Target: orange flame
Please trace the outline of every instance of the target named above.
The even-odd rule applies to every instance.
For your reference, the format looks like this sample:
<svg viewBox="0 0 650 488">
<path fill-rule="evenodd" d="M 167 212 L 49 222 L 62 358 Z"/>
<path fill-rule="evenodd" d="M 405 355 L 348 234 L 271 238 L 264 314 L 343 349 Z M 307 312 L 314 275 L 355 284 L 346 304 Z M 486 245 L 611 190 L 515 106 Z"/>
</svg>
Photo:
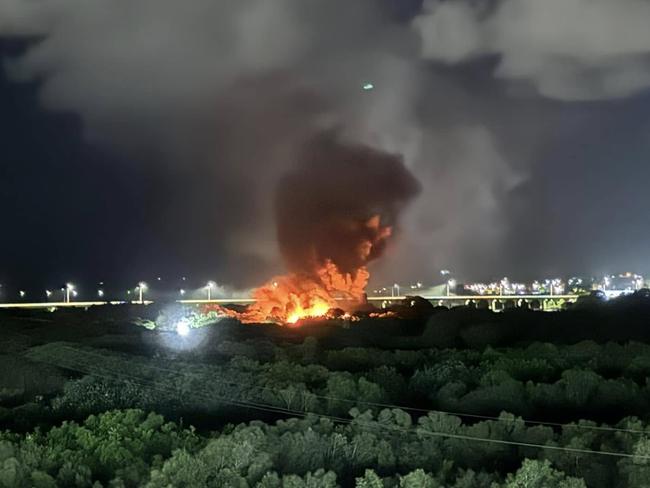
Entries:
<svg viewBox="0 0 650 488">
<path fill-rule="evenodd" d="M 315 265 L 313 271 L 309 272 L 290 273 L 273 279 L 253 292 L 252 297 L 256 300 L 244 312 L 237 312 L 217 307 L 221 311 L 246 323 L 256 323 L 272 321 L 296 326 L 302 319 L 309 318 L 327 317 L 332 309 L 342 309 L 347 311 L 365 302 L 365 290 L 370 276 L 366 264 L 373 257 L 373 248 L 390 237 L 392 231 L 390 227 L 381 225 L 379 216 L 374 216 L 368 220 L 359 222 L 366 236 L 355 250 L 360 266 L 348 272 L 342 272 L 336 264 L 330 259 Z"/>
</svg>

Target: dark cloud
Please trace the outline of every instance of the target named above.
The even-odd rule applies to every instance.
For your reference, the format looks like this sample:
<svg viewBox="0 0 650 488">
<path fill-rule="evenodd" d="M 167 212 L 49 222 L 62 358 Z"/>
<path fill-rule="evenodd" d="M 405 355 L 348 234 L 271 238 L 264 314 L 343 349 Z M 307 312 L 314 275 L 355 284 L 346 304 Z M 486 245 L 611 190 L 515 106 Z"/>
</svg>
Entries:
<svg viewBox="0 0 650 488">
<path fill-rule="evenodd" d="M 273 203 L 278 182 L 299 163 L 303 147 L 317 135 L 334 127 L 349 143 L 400 156 L 423 190 L 406 212 L 397 244 L 374 269 L 379 279 L 426 279 L 449 267 L 474 278 L 518 269 L 517 235 L 534 232 L 521 216 L 540 204 L 543 183 L 527 186 L 549 154 L 560 152 L 557 160 L 568 163 L 568 143 L 559 135 L 593 123 L 587 107 L 567 100 L 622 98 L 645 88 L 645 32 L 635 27 L 645 19 L 646 2 L 623 0 L 614 11 L 601 0 L 582 5 L 583 0 L 549 1 L 547 11 L 526 0 L 517 9 L 510 0 L 488 2 L 428 1 L 420 13 L 418 1 L 227 0 L 221 1 L 129 0 L 111 4 L 97 0 L 59 0 L 45 1 L 0 0 L 0 31 L 5 37 L 28 36 L 28 48 L 5 57 L 5 73 L 16 83 L 37 83 L 39 101 L 53 113 L 74 114 L 74 139 L 80 130 L 92 153 L 74 158 L 66 178 L 94 191 L 75 193 L 102 210 L 105 240 L 122 243 L 116 256 L 103 258 L 141 274 L 163 268 L 177 274 L 187 267 L 239 286 L 251 286 L 280 269 L 281 261 L 274 224 Z M 610 40 L 608 20 L 630 28 L 630 36 Z M 80 177 L 106 181 L 106 187 L 79 182 Z M 108 245 L 89 240 L 83 249 L 106 249 Z M 60 150 L 51 164 L 64 164 L 65 154 Z M 69 204 L 68 215 L 79 215 L 80 210 Z M 68 231 L 52 230 L 52 241 Z M 524 80 L 533 90 L 523 88 L 513 80 Z M 40 159 L 25 149 L 25 159 Z M 112 182 L 105 174 L 123 174 Z M 79 268 L 92 268 L 89 257 Z M 374 90 L 361 89 L 372 82 Z"/>
</svg>

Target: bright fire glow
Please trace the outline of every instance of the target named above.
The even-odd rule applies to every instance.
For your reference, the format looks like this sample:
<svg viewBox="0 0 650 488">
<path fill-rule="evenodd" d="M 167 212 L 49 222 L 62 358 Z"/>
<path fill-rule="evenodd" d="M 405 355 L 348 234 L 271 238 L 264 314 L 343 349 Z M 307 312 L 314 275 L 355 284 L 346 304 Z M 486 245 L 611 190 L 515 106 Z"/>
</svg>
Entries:
<svg viewBox="0 0 650 488">
<path fill-rule="evenodd" d="M 246 323 L 275 322 L 285 324 L 295 325 L 305 318 L 327 317 L 331 309 L 341 309 L 348 312 L 366 301 L 365 291 L 369 278 L 369 274 L 366 264 L 372 257 L 374 247 L 383 242 L 391 236 L 391 227 L 382 226 L 377 215 L 365 221 L 357 223 L 367 236 L 354 251 L 359 267 L 343 273 L 331 259 L 327 259 L 310 272 L 291 273 L 273 278 L 266 284 L 256 289 L 251 297 L 256 300 L 244 312 L 237 312 L 214 305 L 207 307 L 211 309 L 216 308 L 223 313 Z"/>
<path fill-rule="evenodd" d="M 287 317 L 287 323 L 294 324 L 300 320 L 304 318 L 312 318 L 326 316 L 330 308 L 330 306 L 327 302 L 319 302 L 306 309 L 300 307 L 296 310 L 290 313 Z"/>
</svg>

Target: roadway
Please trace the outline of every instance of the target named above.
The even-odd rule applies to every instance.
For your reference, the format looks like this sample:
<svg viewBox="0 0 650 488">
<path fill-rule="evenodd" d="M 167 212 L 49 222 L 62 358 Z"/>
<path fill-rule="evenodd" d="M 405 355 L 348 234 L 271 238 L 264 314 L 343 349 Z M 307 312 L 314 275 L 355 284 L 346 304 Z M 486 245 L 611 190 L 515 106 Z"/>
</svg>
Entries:
<svg viewBox="0 0 650 488">
<path fill-rule="evenodd" d="M 575 302 L 580 295 L 568 294 L 563 295 L 472 295 L 426 296 L 421 297 L 436 305 L 460 305 L 488 301 L 490 308 L 496 308 L 497 303 L 515 302 L 518 306 L 523 302 L 539 301 L 542 308 L 547 309 L 547 304 L 551 304 L 550 309 L 556 308 L 559 303 Z M 137 305 L 148 305 L 155 302 L 148 300 L 143 302 L 135 301 L 78 301 L 62 302 L 0 303 L 0 309 L 45 309 L 68 308 L 87 308 L 95 306 L 132 304 Z M 230 298 L 228 299 L 197 299 L 177 300 L 176 303 L 197 305 L 206 304 L 250 304 L 256 300 L 249 298 Z M 369 302 L 380 302 L 386 305 L 399 301 L 407 299 L 407 296 L 371 296 L 367 298 Z"/>
</svg>

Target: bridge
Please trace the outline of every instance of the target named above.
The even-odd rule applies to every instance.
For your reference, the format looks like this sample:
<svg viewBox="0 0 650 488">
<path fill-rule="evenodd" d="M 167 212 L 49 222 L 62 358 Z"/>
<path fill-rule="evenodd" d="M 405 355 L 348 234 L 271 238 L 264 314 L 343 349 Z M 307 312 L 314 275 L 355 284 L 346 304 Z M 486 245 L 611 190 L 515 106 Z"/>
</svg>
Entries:
<svg viewBox="0 0 650 488">
<path fill-rule="evenodd" d="M 566 304 L 575 302 L 579 296 L 574 294 L 564 294 L 562 295 L 472 295 L 426 296 L 421 297 L 436 306 L 455 307 L 453 306 L 473 305 L 480 308 L 487 308 L 494 311 L 499 311 L 508 308 L 526 306 L 533 309 L 547 311 L 561 310 Z M 0 309 L 48 309 L 71 308 L 88 308 L 97 306 L 130 304 L 135 305 L 151 305 L 154 301 L 147 300 L 143 301 L 81 301 L 59 302 L 9 303 L 0 303 Z M 243 305 L 252 303 L 256 300 L 249 298 L 230 298 L 228 299 L 196 299 L 178 300 L 174 303 L 191 305 L 224 304 L 239 304 Z M 413 297 L 403 296 L 388 297 L 384 296 L 369 296 L 367 300 L 381 308 L 385 308 L 391 305 Z"/>
</svg>

